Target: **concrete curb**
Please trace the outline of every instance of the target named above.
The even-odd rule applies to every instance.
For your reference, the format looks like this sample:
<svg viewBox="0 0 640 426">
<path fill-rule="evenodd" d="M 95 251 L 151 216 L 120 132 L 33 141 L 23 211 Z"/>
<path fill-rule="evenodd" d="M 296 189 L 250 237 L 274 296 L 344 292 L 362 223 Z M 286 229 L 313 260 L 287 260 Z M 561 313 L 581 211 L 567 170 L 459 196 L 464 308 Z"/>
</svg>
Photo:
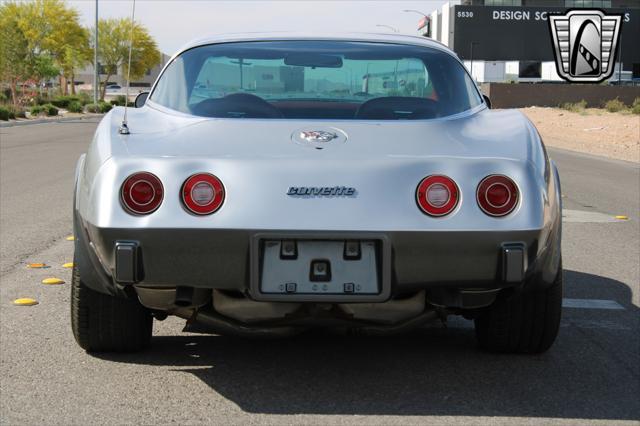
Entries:
<svg viewBox="0 0 640 426">
<path fill-rule="evenodd" d="M 20 126 L 39 124 L 49 123 L 64 122 L 71 121 L 84 120 L 97 117 L 101 117 L 105 114 L 86 114 L 82 116 L 68 117 L 62 117 L 47 119 L 39 119 L 19 121 L 0 122 L 0 128 L 6 128 Z"/>
<path fill-rule="evenodd" d="M 640 163 L 635 161 L 625 160 L 590 153 L 582 151 L 573 150 L 569 149 L 556 147 L 549 145 L 545 145 L 551 159 L 553 160 L 553 151 L 559 152 L 563 154 L 569 154 L 584 158 L 595 160 L 603 161 L 624 166 L 631 166 L 640 169 Z"/>
</svg>

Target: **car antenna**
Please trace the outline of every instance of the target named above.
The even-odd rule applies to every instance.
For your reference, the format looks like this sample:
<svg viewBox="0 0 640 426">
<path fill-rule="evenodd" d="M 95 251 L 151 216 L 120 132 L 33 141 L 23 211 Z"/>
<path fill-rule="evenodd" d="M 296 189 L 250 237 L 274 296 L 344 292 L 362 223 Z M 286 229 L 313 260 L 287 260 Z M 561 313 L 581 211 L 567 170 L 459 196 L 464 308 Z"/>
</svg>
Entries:
<svg viewBox="0 0 640 426">
<path fill-rule="evenodd" d="M 126 135 L 130 134 L 128 126 L 127 117 L 127 113 L 129 101 L 130 75 L 131 60 L 134 34 L 135 24 L 135 0 L 133 0 L 132 13 L 131 21 L 130 42 L 128 56 L 127 79 L 126 85 L 125 98 L 124 113 L 123 120 L 119 129 L 119 134 Z"/>
</svg>

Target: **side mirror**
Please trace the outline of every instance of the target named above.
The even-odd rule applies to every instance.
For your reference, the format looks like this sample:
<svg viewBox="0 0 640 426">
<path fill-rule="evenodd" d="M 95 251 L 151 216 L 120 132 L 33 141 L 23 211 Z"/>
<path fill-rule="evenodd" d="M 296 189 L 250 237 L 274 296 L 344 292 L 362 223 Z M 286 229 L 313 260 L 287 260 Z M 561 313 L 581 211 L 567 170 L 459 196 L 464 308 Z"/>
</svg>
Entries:
<svg viewBox="0 0 640 426">
<path fill-rule="evenodd" d="M 142 92 L 137 95 L 137 96 L 134 102 L 135 108 L 141 108 L 145 104 L 149 94 L 149 92 Z"/>
<path fill-rule="evenodd" d="M 484 101 L 489 109 L 491 109 L 491 103 L 490 98 L 486 95 L 482 94 Z M 136 107 L 137 105 L 137 98 L 136 100 Z"/>
</svg>

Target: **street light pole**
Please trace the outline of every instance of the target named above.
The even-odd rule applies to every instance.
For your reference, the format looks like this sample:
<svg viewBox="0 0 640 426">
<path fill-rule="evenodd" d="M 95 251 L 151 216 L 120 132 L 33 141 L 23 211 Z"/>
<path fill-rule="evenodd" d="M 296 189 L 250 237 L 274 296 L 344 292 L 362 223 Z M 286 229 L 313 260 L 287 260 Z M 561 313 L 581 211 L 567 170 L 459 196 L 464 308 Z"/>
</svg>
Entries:
<svg viewBox="0 0 640 426">
<path fill-rule="evenodd" d="M 623 66 L 622 55 L 622 34 L 620 34 L 618 41 L 619 46 L 618 55 L 619 66 L 618 73 L 618 84 L 621 85 L 622 77 L 622 70 Z"/>
<path fill-rule="evenodd" d="M 98 101 L 99 71 L 98 66 L 98 0 L 95 0 L 95 22 L 94 37 L 95 41 L 94 46 L 94 70 L 93 93 L 93 100 L 96 104 Z"/>
<path fill-rule="evenodd" d="M 412 9 L 406 9 L 402 11 L 405 12 L 410 12 L 417 13 L 425 17 L 428 17 L 428 15 L 418 10 Z"/>
<path fill-rule="evenodd" d="M 240 65 L 239 66 L 240 72 L 240 89 L 244 91 L 243 80 L 243 66 L 247 65 L 252 65 L 252 63 L 245 62 L 244 58 L 240 58 L 236 61 L 231 61 L 231 63 Z"/>
<path fill-rule="evenodd" d="M 480 43 L 478 42 L 471 42 L 470 53 L 470 72 L 472 79 L 476 80 L 473 74 L 473 68 L 474 50 L 474 45 L 476 45 Z"/>
<path fill-rule="evenodd" d="M 376 27 L 382 27 L 391 29 L 394 33 L 398 33 L 399 32 L 396 28 L 389 25 L 381 24 L 376 24 Z"/>
<path fill-rule="evenodd" d="M 427 31 L 427 35 L 428 37 L 432 37 L 431 31 L 431 27 L 430 16 L 418 10 L 412 9 L 404 9 L 403 12 L 408 13 L 416 13 L 422 16 L 426 19 L 426 25 L 428 25 Z"/>
</svg>

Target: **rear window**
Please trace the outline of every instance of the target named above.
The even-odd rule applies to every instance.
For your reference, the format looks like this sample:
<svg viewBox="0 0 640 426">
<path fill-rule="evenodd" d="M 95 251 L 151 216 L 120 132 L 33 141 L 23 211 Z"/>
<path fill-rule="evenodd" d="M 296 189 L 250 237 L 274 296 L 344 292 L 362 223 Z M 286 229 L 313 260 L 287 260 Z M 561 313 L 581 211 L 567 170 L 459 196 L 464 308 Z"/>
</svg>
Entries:
<svg viewBox="0 0 640 426">
<path fill-rule="evenodd" d="M 449 54 L 440 50 L 417 46 L 382 43 L 335 41 L 270 41 L 215 44 L 190 49 L 176 58 L 161 75 L 150 99 L 158 104 L 181 112 L 198 116 L 230 118 L 399 120 L 404 119 L 426 119 L 450 116 L 470 109 L 482 103 L 478 90 L 461 64 Z"/>
</svg>

